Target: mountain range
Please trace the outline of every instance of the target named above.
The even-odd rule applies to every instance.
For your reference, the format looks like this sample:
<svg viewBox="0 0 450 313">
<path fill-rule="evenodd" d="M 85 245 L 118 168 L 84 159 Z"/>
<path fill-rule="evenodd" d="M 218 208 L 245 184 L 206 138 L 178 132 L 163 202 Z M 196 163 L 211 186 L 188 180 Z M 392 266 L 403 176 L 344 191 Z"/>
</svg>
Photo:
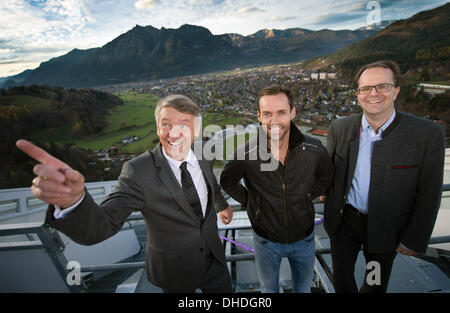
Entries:
<svg viewBox="0 0 450 313">
<path fill-rule="evenodd" d="M 392 59 L 399 63 L 402 72 L 429 69 L 436 74 L 444 77 L 449 75 L 450 61 L 450 2 L 440 7 L 431 10 L 420 12 L 408 19 L 396 21 L 384 29 L 370 37 L 349 45 L 344 48 L 325 57 L 320 57 L 305 63 L 311 68 L 323 68 L 332 64 L 345 74 L 352 72 L 362 65 L 382 59 Z M 439 69 L 440 73 L 436 73 Z"/>
<path fill-rule="evenodd" d="M 375 34 L 378 30 L 369 29 L 347 30 L 322 30 L 314 31 L 298 28 L 282 30 L 272 29 L 265 29 L 248 36 L 233 34 L 213 35 L 207 28 L 191 25 L 183 25 L 177 29 L 155 28 L 151 26 L 144 27 L 137 25 L 134 28 L 101 47 L 84 50 L 75 49 L 64 55 L 42 63 L 34 70 L 8 78 L 3 87 L 18 85 L 42 84 L 67 87 L 90 87 L 94 86 L 195 74 L 231 69 L 238 67 L 294 62 L 333 52 Z"/>
<path fill-rule="evenodd" d="M 450 56 L 450 2 L 440 7 L 419 13 L 407 19 L 395 21 L 385 21 L 378 25 L 371 25 L 355 30 L 341 30 L 335 31 L 326 29 L 315 31 L 299 28 L 281 30 L 273 29 L 263 29 L 251 35 L 230 34 L 214 35 L 206 28 L 192 25 L 183 25 L 177 29 L 155 28 L 151 26 L 142 27 L 138 25 L 101 47 L 84 50 L 75 49 L 64 55 L 42 63 L 39 67 L 8 78 L 3 87 L 18 85 L 42 84 L 66 87 L 89 87 L 204 73 L 232 69 L 238 67 L 286 63 L 290 63 L 310 59 L 304 64 L 310 68 L 323 68 L 332 65 L 345 75 L 354 72 L 355 68 L 367 63 L 382 59 L 393 59 L 401 65 L 402 71 L 423 67 L 441 68 L 441 72 L 448 71 Z"/>
</svg>

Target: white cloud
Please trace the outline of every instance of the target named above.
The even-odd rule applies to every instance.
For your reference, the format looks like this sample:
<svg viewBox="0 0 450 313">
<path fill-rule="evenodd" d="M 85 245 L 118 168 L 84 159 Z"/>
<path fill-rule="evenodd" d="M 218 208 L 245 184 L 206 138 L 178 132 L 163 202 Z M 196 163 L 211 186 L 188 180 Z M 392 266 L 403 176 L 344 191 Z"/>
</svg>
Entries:
<svg viewBox="0 0 450 313">
<path fill-rule="evenodd" d="M 17 0 L 11 0 L 6 4 L 0 5 L 0 14 L 2 17 L 0 20 L 0 40 L 13 40 L 20 44 L 27 44 L 39 42 L 39 41 L 46 42 L 50 39 L 54 40 L 55 38 L 62 37 L 66 39 L 78 37 L 82 36 L 85 26 L 95 20 L 91 15 L 82 1 L 70 0 L 48 0 L 42 8 L 24 4 Z"/>
<path fill-rule="evenodd" d="M 12 53 L 16 51 L 17 50 L 8 48 L 4 49 L 0 48 L 0 56 L 1 54 Z"/>
<path fill-rule="evenodd" d="M 293 20 L 295 20 L 299 17 L 293 16 L 288 16 L 284 17 L 278 16 L 273 16 L 268 19 L 267 20 L 267 21 L 272 22 L 281 22 Z"/>
<path fill-rule="evenodd" d="M 140 10 L 145 9 L 153 9 L 159 2 L 159 0 L 138 0 L 134 5 L 136 9 Z"/>
<path fill-rule="evenodd" d="M 64 54 L 76 47 L 83 49 L 89 47 L 95 40 L 87 26 L 97 21 L 83 1 L 73 0 L 50 0 L 38 3 L 28 3 L 18 0 L 0 1 L 0 58 L 12 60 L 9 64 L 3 64 L 0 68 L 0 76 L 9 75 L 15 64 L 17 71 L 22 70 L 26 67 L 36 67 L 42 62 L 56 56 Z"/>
<path fill-rule="evenodd" d="M 323 0 L 166 0 L 49 0 L 44 1 L 0 0 L 0 58 L 3 62 L 0 66 L 0 77 L 18 73 L 27 68 L 32 68 L 53 57 L 62 55 L 75 48 L 84 49 L 102 46 L 137 25 L 145 26 L 150 25 L 157 28 L 177 28 L 184 24 L 193 24 L 208 28 L 213 34 L 236 33 L 247 35 L 265 28 L 283 29 L 294 27 L 313 29 L 329 28 L 334 29 L 354 29 L 365 23 L 364 17 L 359 24 L 358 13 L 361 17 L 368 11 L 365 6 L 370 1 L 352 0 L 329 1 Z M 447 0 L 379 0 L 382 10 L 382 19 L 406 18 L 425 8 L 429 9 L 445 4 Z"/>
<path fill-rule="evenodd" d="M 248 7 L 243 7 L 236 11 L 238 12 L 235 13 L 239 14 L 254 13 L 259 13 L 264 12 L 266 11 L 256 7 L 251 7 L 247 6 Z"/>
</svg>

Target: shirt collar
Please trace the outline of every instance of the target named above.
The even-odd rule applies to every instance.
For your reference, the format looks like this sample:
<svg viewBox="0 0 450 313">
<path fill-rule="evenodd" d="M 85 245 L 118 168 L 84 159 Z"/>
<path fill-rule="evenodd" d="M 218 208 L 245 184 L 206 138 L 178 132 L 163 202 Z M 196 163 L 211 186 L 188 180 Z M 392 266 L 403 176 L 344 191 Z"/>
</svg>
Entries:
<svg viewBox="0 0 450 313">
<path fill-rule="evenodd" d="M 395 109 L 394 109 L 390 117 L 380 128 L 380 130 L 377 135 L 381 135 L 384 130 L 386 130 L 393 121 L 396 115 L 396 113 Z M 361 131 L 365 131 L 366 130 L 370 127 L 371 128 L 364 114 L 363 115 L 361 123 Z"/>
<path fill-rule="evenodd" d="M 193 152 L 191 148 L 186 158 L 182 161 L 178 161 L 174 159 L 167 155 L 165 151 L 163 146 L 161 146 L 161 149 L 165 158 L 168 160 L 169 164 L 170 164 L 178 168 L 179 168 L 181 164 L 185 161 L 193 167 L 195 167 L 195 157 Z"/>
</svg>

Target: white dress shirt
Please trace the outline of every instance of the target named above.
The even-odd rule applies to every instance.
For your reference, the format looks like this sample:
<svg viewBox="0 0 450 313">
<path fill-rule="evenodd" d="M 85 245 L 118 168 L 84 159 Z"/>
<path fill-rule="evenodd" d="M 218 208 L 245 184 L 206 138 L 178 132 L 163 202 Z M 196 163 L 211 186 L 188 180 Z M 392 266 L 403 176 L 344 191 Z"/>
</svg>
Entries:
<svg viewBox="0 0 450 313">
<path fill-rule="evenodd" d="M 198 161 L 194 154 L 192 150 L 190 150 L 188 155 L 184 161 L 188 162 L 187 168 L 192 178 L 193 182 L 198 194 L 201 204 L 203 215 L 205 217 L 206 210 L 208 202 L 208 191 L 205 180 Z M 181 178 L 181 171 L 180 166 L 183 161 L 178 161 L 169 157 L 162 148 L 163 153 L 169 164 L 172 171 L 181 187 L 182 187 Z"/>
<path fill-rule="evenodd" d="M 201 204 L 203 214 L 203 218 L 205 215 L 208 202 L 208 191 L 204 177 L 199 164 L 198 160 L 195 156 L 192 150 L 190 150 L 188 155 L 185 160 L 188 164 L 187 168 L 190 173 L 198 194 Z M 163 148 L 162 149 L 163 155 L 167 160 L 172 171 L 181 187 L 181 169 L 179 168 L 182 162 L 173 159 L 166 154 Z M 65 209 L 61 210 L 61 207 L 54 205 L 55 209 L 53 215 L 55 219 L 59 219 L 64 217 L 77 207 L 83 200 L 85 196 L 85 193 L 78 202 L 71 206 Z"/>
<path fill-rule="evenodd" d="M 390 117 L 380 128 L 377 134 L 375 131 L 369 124 L 364 114 L 363 113 L 361 124 L 358 156 L 353 179 L 347 198 L 347 202 L 360 211 L 366 214 L 368 213 L 368 199 L 370 186 L 371 170 L 371 163 L 373 147 L 374 142 L 382 140 L 382 134 L 394 120 L 397 112 L 394 110 Z"/>
</svg>

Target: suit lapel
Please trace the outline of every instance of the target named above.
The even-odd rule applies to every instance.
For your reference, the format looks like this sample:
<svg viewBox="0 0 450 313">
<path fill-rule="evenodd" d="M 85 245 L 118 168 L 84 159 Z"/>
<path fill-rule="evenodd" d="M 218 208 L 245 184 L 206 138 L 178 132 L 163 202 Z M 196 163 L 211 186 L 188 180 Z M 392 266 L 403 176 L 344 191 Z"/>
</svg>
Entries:
<svg viewBox="0 0 450 313">
<path fill-rule="evenodd" d="M 356 166 L 358 156 L 359 148 L 359 141 L 361 128 L 361 124 L 362 114 L 361 114 L 360 118 L 355 119 L 355 121 L 352 126 L 351 134 L 349 142 L 348 162 L 348 170 L 346 194 L 347 194 L 351 186 Z"/>
<path fill-rule="evenodd" d="M 383 133 L 381 142 L 383 146 L 383 153 L 376 154 L 374 146 L 374 155 L 378 155 L 381 160 L 379 162 L 382 164 L 391 164 L 391 160 L 397 153 L 401 146 L 399 143 L 401 140 L 404 131 L 401 123 L 400 122 L 400 116 L 399 112 L 396 112 L 396 116 L 394 120 Z"/>
<path fill-rule="evenodd" d="M 349 168 L 347 180 L 347 187 L 346 194 L 347 194 L 349 190 L 352 183 L 353 178 L 356 167 L 357 160 L 359 148 L 359 137 L 358 139 L 354 138 L 356 139 L 351 140 L 349 144 Z"/>
<path fill-rule="evenodd" d="M 162 182 L 173 196 L 175 201 L 176 201 L 185 213 L 189 215 L 195 221 L 200 224 L 198 219 L 184 194 L 182 189 L 172 171 L 167 161 L 162 153 L 160 144 L 153 150 L 154 160 L 155 158 L 155 164 L 158 169 L 158 175 Z"/>
</svg>

